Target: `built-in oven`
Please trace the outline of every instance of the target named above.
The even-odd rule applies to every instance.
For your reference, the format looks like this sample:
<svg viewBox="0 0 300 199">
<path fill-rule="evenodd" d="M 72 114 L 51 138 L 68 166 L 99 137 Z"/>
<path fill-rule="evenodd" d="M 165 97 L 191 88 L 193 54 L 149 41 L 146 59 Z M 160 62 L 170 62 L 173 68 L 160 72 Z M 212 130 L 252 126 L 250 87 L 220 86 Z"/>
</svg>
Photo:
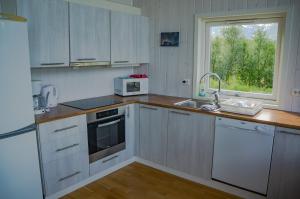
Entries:
<svg viewBox="0 0 300 199">
<path fill-rule="evenodd" d="M 94 162 L 103 158 L 110 155 L 125 149 L 126 148 L 125 137 L 125 107 L 119 107 L 119 108 L 93 113 L 87 114 L 88 135 L 89 159 L 90 163 Z"/>
</svg>

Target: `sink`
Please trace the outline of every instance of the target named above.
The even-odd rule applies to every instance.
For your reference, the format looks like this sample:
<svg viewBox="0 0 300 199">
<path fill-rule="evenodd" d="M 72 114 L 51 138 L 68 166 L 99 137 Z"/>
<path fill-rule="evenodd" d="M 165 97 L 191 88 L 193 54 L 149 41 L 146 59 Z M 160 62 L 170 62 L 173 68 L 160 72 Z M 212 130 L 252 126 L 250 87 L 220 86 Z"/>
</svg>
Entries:
<svg viewBox="0 0 300 199">
<path fill-rule="evenodd" d="M 219 105 L 215 105 L 212 101 L 198 100 L 193 99 L 189 99 L 189 100 L 182 101 L 180 102 L 174 103 L 175 106 L 187 107 L 192 108 L 204 110 L 203 106 L 206 105 L 212 105 L 214 106 L 213 109 L 209 110 L 210 111 L 216 111 L 220 109 L 220 106 Z"/>
</svg>

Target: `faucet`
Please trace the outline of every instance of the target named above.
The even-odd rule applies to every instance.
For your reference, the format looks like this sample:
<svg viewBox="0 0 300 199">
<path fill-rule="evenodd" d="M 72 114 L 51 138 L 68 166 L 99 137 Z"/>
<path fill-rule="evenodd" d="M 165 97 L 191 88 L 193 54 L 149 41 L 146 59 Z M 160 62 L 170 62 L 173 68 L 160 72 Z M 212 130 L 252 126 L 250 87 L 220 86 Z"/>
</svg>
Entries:
<svg viewBox="0 0 300 199">
<path fill-rule="evenodd" d="M 217 106 L 218 104 L 219 106 L 219 95 L 221 91 L 221 79 L 217 73 L 216 73 L 209 72 L 205 74 L 201 77 L 200 82 L 201 83 L 203 79 L 207 76 L 210 76 L 208 77 L 212 76 L 216 77 L 218 80 L 218 91 L 214 91 L 213 94 L 215 98 L 215 100 L 214 100 Z"/>
</svg>

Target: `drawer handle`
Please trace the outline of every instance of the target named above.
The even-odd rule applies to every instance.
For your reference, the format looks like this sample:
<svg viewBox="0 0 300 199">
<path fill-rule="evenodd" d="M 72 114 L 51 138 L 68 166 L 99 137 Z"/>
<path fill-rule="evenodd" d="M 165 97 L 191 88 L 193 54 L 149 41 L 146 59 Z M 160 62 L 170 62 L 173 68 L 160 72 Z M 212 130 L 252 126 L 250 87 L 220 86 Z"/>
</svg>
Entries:
<svg viewBox="0 0 300 199">
<path fill-rule="evenodd" d="M 118 64 L 119 62 L 119 64 L 124 63 L 129 63 L 129 61 L 115 61 L 113 62 Z"/>
<path fill-rule="evenodd" d="M 159 110 L 156 108 L 149 107 L 143 106 L 142 106 L 140 108 L 144 109 L 155 110 Z"/>
<path fill-rule="evenodd" d="M 190 113 L 179 112 L 175 111 L 169 111 L 172 113 L 181 115 L 190 116 Z"/>
<path fill-rule="evenodd" d="M 40 65 L 44 66 L 48 66 L 61 65 L 65 65 L 65 63 L 41 63 Z"/>
<path fill-rule="evenodd" d="M 77 144 L 75 144 L 61 148 L 56 150 L 56 152 L 60 152 L 68 149 L 73 148 L 77 146 L 79 146 L 78 142 Z"/>
<path fill-rule="evenodd" d="M 81 173 L 82 172 L 78 171 L 74 173 L 65 177 L 59 179 L 58 181 L 61 182 L 65 180 L 75 176 Z"/>
<path fill-rule="evenodd" d="M 95 61 L 97 59 L 95 58 L 84 58 L 80 59 L 77 59 L 77 61 Z"/>
<path fill-rule="evenodd" d="M 56 133 L 64 131 L 78 127 L 78 125 L 74 125 L 60 129 L 55 130 L 54 133 Z"/>
<path fill-rule="evenodd" d="M 114 156 L 105 160 L 102 161 L 102 163 L 105 163 L 110 161 L 119 157 L 117 154 L 116 156 Z"/>
</svg>

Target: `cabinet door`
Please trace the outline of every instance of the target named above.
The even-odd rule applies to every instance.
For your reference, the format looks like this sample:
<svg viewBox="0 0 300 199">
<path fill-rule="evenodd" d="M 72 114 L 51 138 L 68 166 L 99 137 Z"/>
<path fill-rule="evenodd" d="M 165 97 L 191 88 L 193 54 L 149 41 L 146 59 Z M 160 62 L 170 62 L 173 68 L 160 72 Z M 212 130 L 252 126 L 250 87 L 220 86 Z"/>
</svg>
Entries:
<svg viewBox="0 0 300 199">
<path fill-rule="evenodd" d="M 150 57 L 149 59 L 150 53 L 150 39 L 149 30 L 150 32 L 149 25 L 149 20 L 147 17 L 141 16 L 137 16 L 137 63 L 150 63 Z"/>
<path fill-rule="evenodd" d="M 166 146 L 167 124 L 167 110 L 162 108 L 154 107 L 150 106 L 140 105 L 140 153 L 140 157 L 146 160 L 163 165 L 165 165 Z"/>
<path fill-rule="evenodd" d="M 167 153 L 167 166 L 173 169 L 195 176 L 210 179 L 211 177 L 211 172 L 213 152 L 213 146 L 214 122 L 215 118 L 213 116 L 198 114 L 194 114 L 189 112 L 177 111 L 170 110 L 168 118 L 168 133 L 167 138 L 168 142 Z"/>
<path fill-rule="evenodd" d="M 278 128 L 276 131 L 272 158 L 270 175 L 268 193 L 267 198 L 272 199 L 291 199 L 300 198 L 300 191 L 299 187 L 300 179 L 300 174 L 299 170 L 300 166 L 300 131 L 290 129 Z"/>
<path fill-rule="evenodd" d="M 111 12 L 111 60 L 113 65 L 125 65 L 137 63 L 137 58 L 136 60 L 137 55 L 136 46 L 137 48 L 136 41 L 137 41 L 136 36 L 136 17 L 133 15 L 126 14 L 117 12 Z"/>
<path fill-rule="evenodd" d="M 31 67 L 54 67 L 69 66 L 69 45 L 68 4 L 66 1 L 56 0 L 18 0 L 17 4 L 18 8 L 17 9 L 18 15 L 26 17 L 28 20 L 29 44 L 30 50 L 30 57 Z"/>
<path fill-rule="evenodd" d="M 101 8 L 82 5 L 74 3 L 70 3 L 70 48 L 71 62 L 110 62 L 110 30 L 109 15 L 109 11 Z"/>
</svg>

